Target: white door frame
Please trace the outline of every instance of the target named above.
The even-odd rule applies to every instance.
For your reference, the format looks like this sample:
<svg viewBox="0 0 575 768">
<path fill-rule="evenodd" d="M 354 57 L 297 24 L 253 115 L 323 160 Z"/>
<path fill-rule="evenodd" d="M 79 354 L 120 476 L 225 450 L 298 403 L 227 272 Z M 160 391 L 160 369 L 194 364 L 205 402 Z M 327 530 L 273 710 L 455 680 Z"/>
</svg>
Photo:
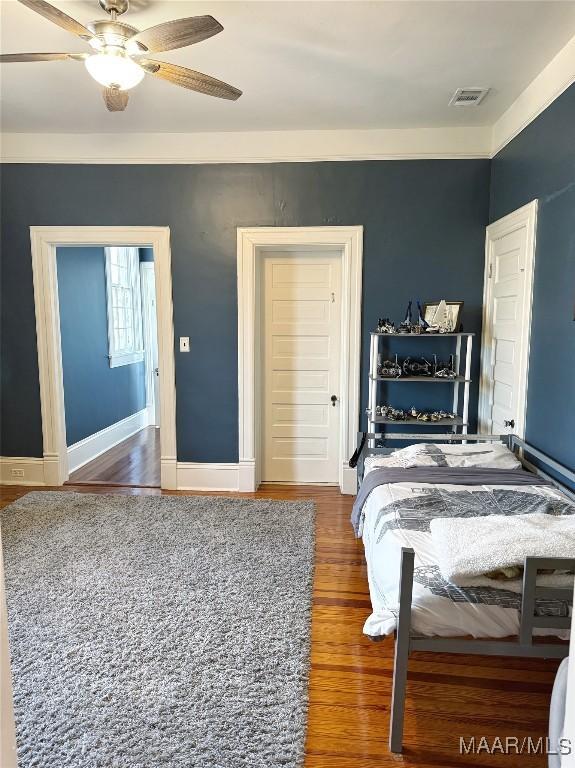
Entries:
<svg viewBox="0 0 575 768">
<path fill-rule="evenodd" d="M 523 331 L 520 346 L 520 356 L 517 362 L 520 375 L 519 384 L 517 416 L 513 432 L 521 438 L 525 438 L 525 429 L 530 348 L 534 268 L 535 262 L 537 217 L 538 201 L 534 200 L 488 226 L 486 230 L 483 312 L 478 420 L 480 433 L 490 432 L 489 421 L 489 410 L 491 405 L 492 387 L 491 383 L 492 363 L 492 288 L 494 280 L 490 279 L 494 240 L 524 227 L 527 235 L 523 316 L 520 320 Z"/>
<path fill-rule="evenodd" d="M 153 328 L 157 327 L 156 312 L 157 301 L 152 312 L 150 305 L 151 294 L 148 292 L 146 276 L 150 271 L 154 276 L 154 287 L 155 285 L 155 263 L 150 261 L 140 262 L 140 281 L 142 297 L 142 326 L 144 346 L 144 357 L 146 382 L 146 406 L 148 413 L 148 425 L 160 426 L 159 407 L 156 396 L 156 376 L 151 347 L 154 343 Z"/>
<path fill-rule="evenodd" d="M 73 245 L 117 245 L 150 247 L 154 249 L 158 335 L 158 353 L 160 366 L 161 446 L 161 488 L 176 489 L 176 445 L 174 336 L 173 323 L 170 236 L 169 227 L 98 227 L 64 226 L 60 227 L 30 227 L 34 290 L 43 440 L 44 480 L 47 485 L 62 485 L 69 477 L 66 437 L 64 396 L 56 254 L 58 246 Z"/>
<path fill-rule="evenodd" d="M 260 416 L 262 397 L 260 382 L 260 293 L 259 289 L 262 255 L 265 251 L 314 248 L 340 251 L 342 260 L 341 307 L 342 335 L 341 351 L 340 400 L 339 483 L 342 493 L 356 494 L 356 470 L 349 468 L 348 460 L 355 449 L 359 418 L 359 393 L 360 377 L 363 226 L 324 227 L 271 227 L 237 228 L 238 317 L 238 387 L 239 409 L 239 491 L 256 491 L 260 481 L 261 448 L 261 427 Z"/>
</svg>

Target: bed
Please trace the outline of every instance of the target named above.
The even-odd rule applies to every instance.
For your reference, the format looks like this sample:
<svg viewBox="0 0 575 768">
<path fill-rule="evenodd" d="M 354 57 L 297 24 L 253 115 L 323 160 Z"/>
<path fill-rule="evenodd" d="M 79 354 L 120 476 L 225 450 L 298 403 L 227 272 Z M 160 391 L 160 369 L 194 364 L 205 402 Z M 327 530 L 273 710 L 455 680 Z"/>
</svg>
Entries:
<svg viewBox="0 0 575 768">
<path fill-rule="evenodd" d="M 395 633 L 395 656 L 389 745 L 392 752 L 402 751 L 403 716 L 409 652 L 416 650 L 561 658 L 568 655 L 568 636 L 572 612 L 574 559 L 563 557 L 525 557 L 522 574 L 478 576 L 463 588 L 443 577 L 438 563 L 437 543 L 432 535 L 447 518 L 476 518 L 483 526 L 504 516 L 528 515 L 575 516 L 574 500 L 541 466 L 573 483 L 575 475 L 515 436 L 396 435 L 398 439 L 414 441 L 414 445 L 399 451 L 375 447 L 378 435 L 368 435 L 358 459 L 360 486 L 352 518 L 355 533 L 363 538 L 372 608 L 363 631 L 374 640 Z M 540 464 L 537 469 L 525 457 Z"/>
</svg>

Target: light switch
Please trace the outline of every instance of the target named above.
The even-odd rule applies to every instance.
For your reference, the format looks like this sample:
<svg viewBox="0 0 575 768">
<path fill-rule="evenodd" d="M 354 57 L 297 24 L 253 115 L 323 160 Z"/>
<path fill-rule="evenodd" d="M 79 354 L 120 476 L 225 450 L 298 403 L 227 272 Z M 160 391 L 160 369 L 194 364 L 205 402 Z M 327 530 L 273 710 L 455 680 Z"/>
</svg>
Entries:
<svg viewBox="0 0 575 768">
<path fill-rule="evenodd" d="M 189 352 L 190 350 L 190 342 L 189 337 L 180 337 L 180 352 Z"/>
</svg>

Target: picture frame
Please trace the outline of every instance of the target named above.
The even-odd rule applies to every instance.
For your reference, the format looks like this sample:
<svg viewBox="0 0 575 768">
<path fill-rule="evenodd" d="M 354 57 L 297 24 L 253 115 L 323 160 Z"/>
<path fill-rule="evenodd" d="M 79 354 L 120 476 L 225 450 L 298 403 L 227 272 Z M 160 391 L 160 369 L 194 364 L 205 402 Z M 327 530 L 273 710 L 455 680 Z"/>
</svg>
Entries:
<svg viewBox="0 0 575 768">
<path fill-rule="evenodd" d="M 444 300 L 447 306 L 447 310 L 451 320 L 451 332 L 457 332 L 460 326 L 464 301 L 452 301 Z M 425 321 L 432 325 L 435 314 L 441 300 L 426 302 L 423 307 L 423 314 Z"/>
</svg>

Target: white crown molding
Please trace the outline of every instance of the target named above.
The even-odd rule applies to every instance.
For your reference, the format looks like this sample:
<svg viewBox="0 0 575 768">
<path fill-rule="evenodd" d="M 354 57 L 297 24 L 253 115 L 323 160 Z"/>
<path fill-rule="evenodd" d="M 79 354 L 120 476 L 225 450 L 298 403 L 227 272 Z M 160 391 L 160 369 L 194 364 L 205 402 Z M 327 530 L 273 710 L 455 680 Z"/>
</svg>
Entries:
<svg viewBox="0 0 575 768">
<path fill-rule="evenodd" d="M 571 85 L 575 82 L 575 35 L 527 87 L 492 127 L 491 156 L 495 155 L 514 138 Z"/>
<path fill-rule="evenodd" d="M 360 130 L 233 132 L 174 134 L 149 133 L 81 134 L 6 133 L 2 136 L 0 161 L 8 163 L 101 164 L 188 164 L 298 162 L 364 160 L 489 158 L 491 130 L 487 127 Z"/>
</svg>

